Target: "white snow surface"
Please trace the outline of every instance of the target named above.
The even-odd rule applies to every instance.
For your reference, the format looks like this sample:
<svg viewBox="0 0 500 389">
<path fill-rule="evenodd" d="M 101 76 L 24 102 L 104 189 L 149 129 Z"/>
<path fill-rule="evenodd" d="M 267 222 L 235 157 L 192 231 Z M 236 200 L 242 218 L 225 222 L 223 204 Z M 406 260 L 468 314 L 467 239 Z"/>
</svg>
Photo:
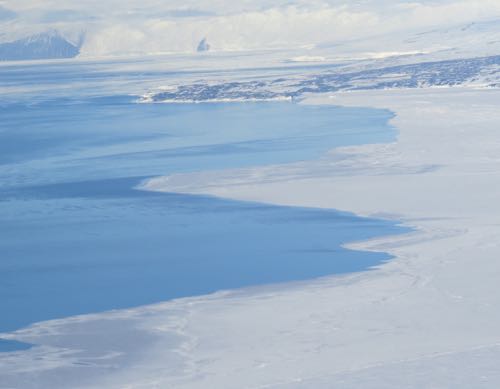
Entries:
<svg viewBox="0 0 500 389">
<path fill-rule="evenodd" d="M 242 353 L 245 345 L 231 337 L 227 342 L 236 345 L 215 358 L 208 371 L 219 368 L 215 386 L 237 381 L 238 376 L 253 383 L 247 387 L 265 387 L 279 384 L 283 387 L 495 387 L 499 384 L 497 371 L 491 364 L 499 355 L 500 334 L 497 285 L 500 273 L 497 210 L 500 183 L 498 179 L 500 143 L 497 132 L 500 115 L 498 108 L 500 90 L 438 89 L 351 92 L 322 97 L 312 96 L 306 102 L 389 108 L 397 114 L 392 123 L 401 131 L 396 144 L 339 148 L 320 161 L 281 166 L 216 173 L 204 179 L 199 175 L 177 176 L 155 180 L 145 184 L 149 189 L 174 190 L 193 193 L 207 193 L 235 199 L 260 201 L 288 205 L 335 208 L 363 215 L 391 217 L 415 228 L 419 231 L 409 236 L 385 239 L 357 245 L 368 249 L 382 249 L 396 256 L 395 260 L 374 272 L 342 279 L 334 278 L 320 285 L 299 288 L 279 297 L 269 297 L 263 302 L 243 308 L 231 317 L 245 323 L 248 334 L 238 333 L 255 347 Z M 252 368 L 250 361 L 262 360 L 263 371 Z M 223 369 L 241 360 L 237 372 Z M 259 326 L 260 321 L 273 320 L 273 326 Z M 243 371 L 256 374 L 253 379 L 240 375 Z M 231 334 L 225 327 L 220 334 Z M 232 376 L 226 382 L 223 375 Z"/>
<path fill-rule="evenodd" d="M 163 177 L 145 183 L 143 189 L 211 194 L 228 198 L 288 205 L 334 208 L 371 216 L 392 218 L 415 228 L 415 233 L 356 243 L 353 247 L 390 252 L 396 259 L 369 272 L 297 283 L 218 293 L 210 296 L 183 299 L 141 308 L 70 318 L 36 324 L 5 337 L 39 344 L 29 352 L 0 354 L 0 387 L 179 388 L 500 388 L 500 319 L 498 283 L 500 276 L 500 226 L 497 215 L 500 192 L 500 142 L 498 135 L 500 90 L 475 90 L 471 88 L 384 90 L 351 92 L 309 97 L 304 103 L 389 108 L 397 114 L 392 123 L 401 131 L 396 143 L 350 147 L 334 150 L 321 160 L 269 167 Z"/>
</svg>

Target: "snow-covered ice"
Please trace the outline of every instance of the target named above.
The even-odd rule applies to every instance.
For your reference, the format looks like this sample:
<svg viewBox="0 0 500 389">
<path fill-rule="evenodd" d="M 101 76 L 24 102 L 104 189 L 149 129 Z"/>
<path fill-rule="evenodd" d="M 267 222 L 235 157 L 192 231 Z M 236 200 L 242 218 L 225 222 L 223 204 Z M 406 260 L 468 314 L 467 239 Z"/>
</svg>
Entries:
<svg viewBox="0 0 500 389">
<path fill-rule="evenodd" d="M 500 269 L 497 259 L 500 252 L 496 237 L 499 233 L 496 212 L 500 186 L 498 178 L 500 143 L 497 138 L 499 90 L 453 89 L 362 91 L 310 98 L 307 102 L 391 108 L 397 115 L 393 122 L 401 131 L 398 142 L 388 145 L 373 145 L 336 150 L 322 161 L 295 165 L 281 181 L 266 180 L 266 170 L 221 173 L 219 185 L 214 174 L 207 183 L 194 178 L 192 187 L 181 186 L 183 191 L 209 193 L 225 197 L 292 205 L 330 207 L 352 211 L 362 215 L 378 215 L 399 219 L 419 230 L 410 238 L 370 242 L 361 246 L 382 248 L 398 258 L 381 268 L 378 273 L 361 276 L 340 287 L 333 278 L 328 287 L 316 289 L 317 294 L 309 301 L 298 291 L 294 294 L 296 321 L 301 316 L 303 326 L 294 321 L 297 331 L 278 348 L 290 348 L 286 363 L 275 356 L 266 358 L 267 369 L 275 373 L 264 383 L 269 384 L 282 382 L 290 387 L 327 387 L 336 383 L 342 387 L 457 387 L 457 383 L 493 387 L 499 378 L 490 359 L 497 357 L 500 338 L 497 285 Z M 252 344 L 265 344 L 258 354 L 269 355 L 269 339 L 279 342 L 285 339 L 277 332 L 252 338 Z M 152 188 L 175 189 L 175 181 L 186 182 L 182 177 L 172 177 L 165 187 L 155 180 L 150 183 Z M 273 366 L 287 365 L 297 377 L 285 377 Z M 286 302 L 270 302 L 276 311 L 285 310 Z M 237 361 L 236 350 L 230 361 Z M 294 383 L 294 378 L 302 381 L 301 385 Z"/>
<path fill-rule="evenodd" d="M 335 208 L 360 214 L 397 219 L 416 229 L 416 233 L 355 244 L 366 249 L 383 249 L 397 258 L 372 272 L 271 287 L 264 287 L 181 300 L 141 308 L 40 323 L 8 337 L 43 345 L 22 354 L 3 357 L 0 374 L 7 386 L 19 379 L 35 379 L 42 386 L 66 377 L 72 387 L 147 388 L 155 387 L 196 388 L 361 388 L 421 388 L 498 388 L 500 378 L 496 362 L 500 356 L 500 296 L 497 291 L 500 274 L 497 212 L 500 193 L 500 142 L 498 136 L 500 91 L 465 88 L 357 91 L 309 97 L 304 103 L 389 108 L 397 114 L 392 123 L 401 131 L 396 143 L 339 148 L 320 160 L 282 166 L 214 172 L 209 177 L 192 174 L 152 180 L 146 184 L 147 189 L 212 194 L 219 196 L 279 204 Z M 90 336 L 97 340 L 90 350 L 81 351 L 82 342 Z M 127 352 L 131 344 L 120 339 L 134 340 L 134 353 Z M 110 334 L 118 328 L 121 334 L 114 339 Z M 113 369 L 119 363 L 127 369 Z"/>
</svg>

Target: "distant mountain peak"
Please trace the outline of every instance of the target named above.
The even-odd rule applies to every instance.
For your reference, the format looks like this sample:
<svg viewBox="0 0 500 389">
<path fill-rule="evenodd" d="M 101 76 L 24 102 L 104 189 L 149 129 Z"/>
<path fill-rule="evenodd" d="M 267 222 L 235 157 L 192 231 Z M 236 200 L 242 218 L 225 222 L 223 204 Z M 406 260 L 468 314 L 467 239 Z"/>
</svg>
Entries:
<svg viewBox="0 0 500 389">
<path fill-rule="evenodd" d="M 76 45 L 67 40 L 56 30 L 50 30 L 45 32 L 36 34 L 14 41 L 0 44 L 0 61 L 21 60 L 55 59 L 76 57 L 79 54 L 81 42 Z"/>
<path fill-rule="evenodd" d="M 208 43 L 206 38 L 203 38 L 199 43 L 197 47 L 197 52 L 205 52 L 210 50 L 210 46 Z"/>
<path fill-rule="evenodd" d="M 57 30 L 49 30 L 45 32 L 32 35 L 19 40 L 18 41 L 18 42 L 22 41 L 26 43 L 49 43 L 53 40 L 61 39 L 65 40 L 64 39 L 59 33 Z"/>
</svg>

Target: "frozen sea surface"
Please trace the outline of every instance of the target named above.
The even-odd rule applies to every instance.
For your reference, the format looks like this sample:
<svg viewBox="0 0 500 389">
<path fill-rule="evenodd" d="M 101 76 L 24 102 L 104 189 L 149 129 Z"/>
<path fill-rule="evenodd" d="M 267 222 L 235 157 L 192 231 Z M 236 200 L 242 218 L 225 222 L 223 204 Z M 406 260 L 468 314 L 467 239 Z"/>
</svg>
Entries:
<svg viewBox="0 0 500 389">
<path fill-rule="evenodd" d="M 230 288 L 307 279 L 326 275 L 364 270 L 390 259 L 387 254 L 350 251 L 340 247 L 345 242 L 404 232 L 403 228 L 386 221 L 365 219 L 334 211 L 284 207 L 229 201 L 210 197 L 146 192 L 133 189 L 145 178 L 163 174 L 283 163 L 317 158 L 333 147 L 363 143 L 392 141 L 396 131 L 386 123 L 391 116 L 387 110 L 306 106 L 287 103 L 204 104 L 169 105 L 159 104 L 136 104 L 131 96 L 70 99 L 33 99 L 28 102 L 2 102 L 0 109 L 0 313 L 0 331 L 6 332 L 43 320 L 140 305 L 186 296 L 199 295 Z"/>
</svg>

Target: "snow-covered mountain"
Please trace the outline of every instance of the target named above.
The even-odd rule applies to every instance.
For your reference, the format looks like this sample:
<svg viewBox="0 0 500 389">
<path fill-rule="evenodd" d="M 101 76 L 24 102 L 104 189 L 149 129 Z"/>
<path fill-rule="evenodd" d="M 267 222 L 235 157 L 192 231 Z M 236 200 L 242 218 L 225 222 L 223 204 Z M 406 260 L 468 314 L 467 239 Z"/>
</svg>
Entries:
<svg viewBox="0 0 500 389">
<path fill-rule="evenodd" d="M 72 58 L 77 56 L 80 50 L 79 46 L 72 43 L 67 40 L 55 31 L 48 32 L 34 35 L 21 39 L 0 44 L 0 61 L 19 60 L 55 59 L 64 58 Z"/>
<path fill-rule="evenodd" d="M 251 1 L 207 0 L 118 0 L 69 2 L 65 0 L 38 1 L 35 8 L 32 0 L 4 0 L 0 12 L 0 33 L 12 40 L 19 39 L 36 32 L 54 29 L 63 32 L 65 37 L 71 37 L 85 30 L 87 38 L 80 56 L 93 58 L 181 53 L 194 53 L 203 36 L 210 37 L 211 52 L 302 49 L 306 51 L 293 56 L 299 58 L 315 58 L 324 57 L 323 53 L 307 52 L 311 48 L 330 46 L 334 55 L 353 58 L 365 54 L 378 56 L 393 52 L 433 51 L 462 49 L 477 50 L 475 56 L 496 55 L 499 26 L 496 20 L 500 19 L 500 2 L 496 0 L 418 0 L 365 0 L 361 1 L 333 0 L 316 1 L 306 0 L 282 1 L 260 0 Z"/>
</svg>

